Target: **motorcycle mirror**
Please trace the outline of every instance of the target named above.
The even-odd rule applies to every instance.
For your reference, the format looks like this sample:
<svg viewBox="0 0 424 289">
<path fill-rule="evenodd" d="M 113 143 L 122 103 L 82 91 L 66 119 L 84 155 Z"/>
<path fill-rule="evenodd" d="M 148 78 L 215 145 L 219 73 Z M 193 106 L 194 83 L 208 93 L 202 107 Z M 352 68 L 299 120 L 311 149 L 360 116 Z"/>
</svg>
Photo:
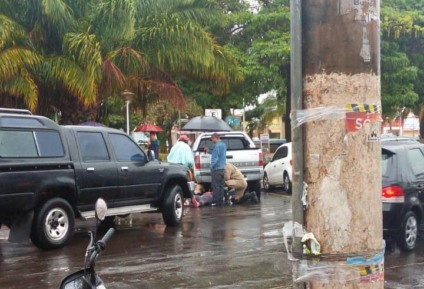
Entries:
<svg viewBox="0 0 424 289">
<path fill-rule="evenodd" d="M 95 213 L 96 219 L 100 221 L 104 221 L 106 216 L 107 209 L 107 205 L 104 199 L 100 198 L 98 199 L 97 200 L 95 206 Z"/>
</svg>

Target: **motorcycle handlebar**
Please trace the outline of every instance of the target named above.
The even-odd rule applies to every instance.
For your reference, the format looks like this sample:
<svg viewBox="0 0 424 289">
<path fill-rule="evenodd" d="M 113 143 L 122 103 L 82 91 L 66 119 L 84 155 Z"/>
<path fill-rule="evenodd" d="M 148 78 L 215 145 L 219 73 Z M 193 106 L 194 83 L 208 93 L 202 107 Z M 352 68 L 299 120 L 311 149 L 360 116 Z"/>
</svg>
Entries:
<svg viewBox="0 0 424 289">
<path fill-rule="evenodd" d="M 93 249 L 89 255 L 90 256 L 89 259 L 90 268 L 93 268 L 98 255 L 99 255 L 101 251 L 105 250 L 106 245 L 107 241 L 111 238 L 115 231 L 115 229 L 114 228 L 110 228 L 106 233 L 101 240 L 97 241 Z"/>
<path fill-rule="evenodd" d="M 103 248 L 101 249 L 104 249 L 104 247 L 108 241 L 113 235 L 115 231 L 115 229 L 114 228 L 110 228 L 106 233 L 101 240 L 97 241 L 101 244 L 102 244 Z"/>
</svg>

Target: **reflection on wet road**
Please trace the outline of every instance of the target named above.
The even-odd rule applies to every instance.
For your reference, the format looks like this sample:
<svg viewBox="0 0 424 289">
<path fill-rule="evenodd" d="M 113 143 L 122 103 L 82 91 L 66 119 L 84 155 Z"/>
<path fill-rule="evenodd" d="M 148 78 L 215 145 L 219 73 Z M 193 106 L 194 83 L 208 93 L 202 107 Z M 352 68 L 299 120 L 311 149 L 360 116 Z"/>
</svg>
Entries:
<svg viewBox="0 0 424 289">
<path fill-rule="evenodd" d="M 261 204 L 256 205 L 215 208 L 187 209 L 181 227 L 167 228 L 163 223 L 160 214 L 135 215 L 131 226 L 125 218 L 117 226 L 117 231 L 110 241 L 105 252 L 98 258 L 97 269 L 108 288 L 147 288 L 151 289 L 184 288 L 264 288 L 280 289 L 292 288 L 291 273 L 291 266 L 283 249 L 282 226 L 291 219 L 290 196 L 282 194 L 264 194 Z M 30 244 L 24 245 L 11 244 L 5 241 L 5 230 L 0 230 L 0 289 L 16 289 L 31 288 L 35 289 L 58 288 L 61 281 L 65 276 L 80 269 L 83 263 L 85 249 L 89 241 L 87 231 L 93 227 L 93 223 L 81 222 L 77 232 L 71 243 L 63 249 L 54 251 L 42 251 Z M 424 241 L 420 238 L 416 251 L 409 253 L 388 250 L 385 257 L 385 288 L 391 289 L 406 288 L 424 288 Z"/>
<path fill-rule="evenodd" d="M 97 269 L 108 288 L 291 288 L 291 267 L 283 250 L 282 228 L 284 223 L 291 219 L 290 197 L 282 194 L 265 194 L 260 205 L 252 205 L 214 208 L 187 209 L 183 223 L 180 227 L 168 228 L 164 225 L 159 214 L 138 215 L 130 226 L 123 221 L 109 243 L 105 252 L 99 257 Z M 29 244 L 25 245 L 10 244 L 0 239 L 0 288 L 58 288 L 61 281 L 67 274 L 80 269 L 83 263 L 85 248 L 88 242 L 87 231 L 90 227 L 85 222 L 68 247 L 54 251 L 42 251 Z"/>
</svg>

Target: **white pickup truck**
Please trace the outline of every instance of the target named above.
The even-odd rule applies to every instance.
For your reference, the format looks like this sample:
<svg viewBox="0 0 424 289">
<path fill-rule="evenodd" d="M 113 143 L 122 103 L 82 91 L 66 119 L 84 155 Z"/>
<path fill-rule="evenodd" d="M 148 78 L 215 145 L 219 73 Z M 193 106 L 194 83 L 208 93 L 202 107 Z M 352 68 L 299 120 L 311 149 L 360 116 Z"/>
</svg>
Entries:
<svg viewBox="0 0 424 289">
<path fill-rule="evenodd" d="M 239 131 L 231 131 L 229 132 L 219 132 L 221 140 L 227 145 L 227 161 L 235 165 L 244 175 L 248 183 L 248 190 L 256 192 L 260 200 L 261 182 L 263 175 L 263 155 L 261 149 L 256 148 L 255 144 L 245 132 Z M 211 178 L 210 168 L 211 155 L 203 151 L 205 146 L 212 150 L 214 144 L 212 143 L 211 138 L 212 132 L 207 133 L 203 133 L 198 136 L 193 144 L 192 149 L 194 153 L 195 162 L 194 171 L 194 175 L 197 182 L 203 184 L 206 188 L 210 188 Z"/>
</svg>

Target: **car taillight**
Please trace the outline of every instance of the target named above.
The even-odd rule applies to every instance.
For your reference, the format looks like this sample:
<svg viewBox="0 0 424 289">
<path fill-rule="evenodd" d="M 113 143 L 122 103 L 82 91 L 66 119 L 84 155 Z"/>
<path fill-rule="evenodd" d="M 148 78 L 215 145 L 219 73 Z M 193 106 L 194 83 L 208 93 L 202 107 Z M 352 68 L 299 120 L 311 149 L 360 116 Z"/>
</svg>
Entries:
<svg viewBox="0 0 424 289">
<path fill-rule="evenodd" d="M 293 160 L 291 158 L 290 163 L 290 165 L 293 166 Z"/>
<path fill-rule="evenodd" d="M 382 190 L 382 201 L 385 202 L 390 202 L 403 203 L 404 201 L 404 192 L 402 187 L 400 186 L 387 186 L 389 187 L 384 187 Z"/>
<path fill-rule="evenodd" d="M 263 154 L 261 151 L 259 154 L 259 165 L 261 168 L 264 164 Z"/>
<path fill-rule="evenodd" d="M 201 168 L 200 161 L 200 157 L 201 156 L 197 155 L 195 157 L 195 167 L 196 169 L 200 169 Z"/>
</svg>

